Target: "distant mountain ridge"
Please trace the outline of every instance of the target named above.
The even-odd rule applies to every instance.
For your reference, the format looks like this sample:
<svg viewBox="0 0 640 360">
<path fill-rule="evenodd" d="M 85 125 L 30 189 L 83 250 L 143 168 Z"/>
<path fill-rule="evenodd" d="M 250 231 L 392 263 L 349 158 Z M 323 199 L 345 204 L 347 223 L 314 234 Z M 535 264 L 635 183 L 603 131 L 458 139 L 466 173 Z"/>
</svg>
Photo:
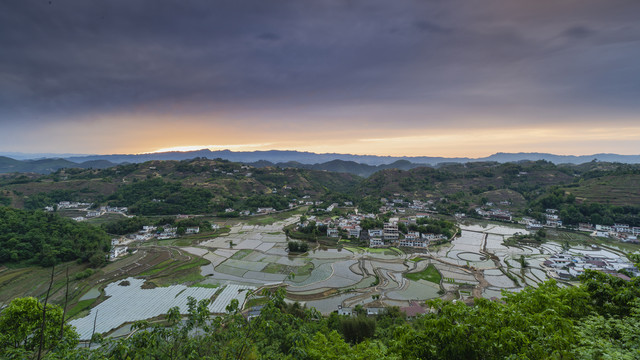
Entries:
<svg viewBox="0 0 640 360">
<path fill-rule="evenodd" d="M 75 162 L 83 162 L 93 160 L 107 160 L 114 163 L 130 162 L 137 163 L 152 160 L 184 160 L 199 157 L 211 159 L 219 158 L 235 162 L 252 163 L 262 160 L 276 164 L 279 163 L 296 162 L 309 165 L 330 162 L 334 160 L 351 161 L 356 163 L 376 166 L 383 165 L 388 165 L 401 160 L 416 164 L 436 166 L 441 163 L 457 163 L 495 161 L 501 163 L 508 162 L 546 160 L 556 164 L 565 163 L 580 164 L 596 159 L 600 161 L 628 163 L 640 163 L 640 155 L 597 154 L 589 155 L 559 155 L 544 153 L 498 153 L 485 157 L 478 158 L 460 157 L 435 157 L 421 156 L 417 157 L 403 156 L 390 156 L 362 155 L 331 153 L 318 153 L 284 150 L 277 150 L 242 152 L 236 152 L 228 150 L 213 151 L 206 149 L 184 152 L 165 152 L 159 153 L 135 154 L 93 155 L 68 157 L 64 159 Z"/>
<path fill-rule="evenodd" d="M 408 170 L 422 166 L 436 166 L 448 163 L 495 162 L 499 163 L 544 160 L 557 164 L 567 163 L 578 164 L 589 162 L 593 160 L 634 164 L 640 163 L 640 155 L 597 154 L 576 156 L 572 155 L 559 155 L 544 153 L 498 153 L 485 157 L 478 158 L 460 157 L 404 157 L 326 153 L 320 154 L 308 152 L 280 150 L 237 152 L 228 150 L 214 151 L 204 149 L 185 152 L 169 152 L 138 154 L 87 155 L 29 160 L 16 160 L 12 158 L 0 156 L 0 173 L 19 172 L 49 173 L 62 168 L 105 168 L 124 163 L 139 163 L 155 160 L 186 160 L 195 158 L 220 159 L 249 164 L 257 167 L 276 166 L 286 168 L 299 168 L 349 173 L 366 177 L 378 171 L 390 168 Z M 28 154 L 21 154 L 19 158 L 25 158 Z"/>
<path fill-rule="evenodd" d="M 81 168 L 86 169 L 91 168 L 102 169 L 112 167 L 118 165 L 105 160 L 95 160 L 78 163 L 59 158 L 42 159 L 34 160 L 17 160 L 7 157 L 0 156 L 0 173 L 11 173 L 15 172 L 24 173 L 33 173 L 48 174 L 62 168 Z"/>
<path fill-rule="evenodd" d="M 387 169 L 393 169 L 408 170 L 419 167 L 427 166 L 429 165 L 412 163 L 406 160 L 399 160 L 390 164 L 377 165 L 370 165 L 358 163 L 352 161 L 334 160 L 328 162 L 317 164 L 304 164 L 297 162 L 289 162 L 273 164 L 274 163 L 262 160 L 257 162 L 248 164 L 257 167 L 262 167 L 273 166 L 283 168 L 299 168 L 311 170 L 318 170 L 336 172 L 348 173 L 364 177 L 367 177 L 379 171 Z"/>
</svg>

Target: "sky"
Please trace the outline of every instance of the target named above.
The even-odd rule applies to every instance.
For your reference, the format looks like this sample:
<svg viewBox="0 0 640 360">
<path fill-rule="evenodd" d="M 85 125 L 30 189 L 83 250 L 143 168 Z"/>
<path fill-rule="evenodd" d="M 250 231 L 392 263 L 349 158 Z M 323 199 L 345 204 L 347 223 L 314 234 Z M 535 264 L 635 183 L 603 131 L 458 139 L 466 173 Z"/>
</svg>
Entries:
<svg viewBox="0 0 640 360">
<path fill-rule="evenodd" d="M 498 152 L 542 152 L 578 155 L 601 153 L 640 154 L 640 0 L 364 0 L 108 0 L 9 0 L 0 2 L 0 151 L 36 153 L 137 153 L 205 148 L 244 151 L 273 149 L 402 156 L 485 156 Z"/>
</svg>

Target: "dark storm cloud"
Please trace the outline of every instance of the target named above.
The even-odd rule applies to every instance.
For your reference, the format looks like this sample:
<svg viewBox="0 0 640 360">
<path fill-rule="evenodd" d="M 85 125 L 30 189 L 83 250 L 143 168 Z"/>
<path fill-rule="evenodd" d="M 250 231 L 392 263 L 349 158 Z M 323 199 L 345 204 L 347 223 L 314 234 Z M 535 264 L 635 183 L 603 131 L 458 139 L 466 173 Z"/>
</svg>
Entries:
<svg viewBox="0 0 640 360">
<path fill-rule="evenodd" d="M 573 26 L 565 30 L 563 34 L 567 36 L 572 38 L 581 39 L 589 37 L 593 35 L 594 35 L 595 31 L 587 27 L 583 26 Z"/>
<path fill-rule="evenodd" d="M 414 23 L 414 24 L 419 30 L 431 33 L 438 33 L 445 34 L 449 33 L 453 30 L 452 29 L 443 27 L 435 23 L 423 20 L 419 20 Z"/>
<path fill-rule="evenodd" d="M 306 106 L 322 106 L 394 102 L 425 106 L 448 106 L 471 112 L 481 109 L 546 106 L 607 107 L 637 110 L 640 90 L 639 1 L 597 0 L 486 1 L 481 8 L 471 1 L 365 0 L 288 1 L 240 0 L 219 1 L 203 0 L 174 1 L 142 0 L 87 1 L 83 0 L 21 1 L 11 0 L 0 3 L 0 123 L 22 119 L 54 119 L 76 115 L 150 109 L 171 109 L 172 104 L 189 105 L 190 111 L 199 111 Z"/>
</svg>

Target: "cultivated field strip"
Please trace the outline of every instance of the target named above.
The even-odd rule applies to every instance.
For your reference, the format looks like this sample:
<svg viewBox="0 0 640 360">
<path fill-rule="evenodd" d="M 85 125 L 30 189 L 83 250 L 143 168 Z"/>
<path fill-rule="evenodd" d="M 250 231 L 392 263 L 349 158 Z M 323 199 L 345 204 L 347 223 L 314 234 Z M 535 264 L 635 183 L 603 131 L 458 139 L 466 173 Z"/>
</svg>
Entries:
<svg viewBox="0 0 640 360">
<path fill-rule="evenodd" d="M 218 296 L 213 303 L 210 304 L 209 307 L 210 312 L 215 313 L 222 313 L 226 312 L 226 307 L 230 304 L 233 299 L 237 299 L 241 308 L 248 294 L 249 290 L 254 290 L 257 288 L 250 286 L 234 284 L 228 284 L 225 288 Z"/>
</svg>

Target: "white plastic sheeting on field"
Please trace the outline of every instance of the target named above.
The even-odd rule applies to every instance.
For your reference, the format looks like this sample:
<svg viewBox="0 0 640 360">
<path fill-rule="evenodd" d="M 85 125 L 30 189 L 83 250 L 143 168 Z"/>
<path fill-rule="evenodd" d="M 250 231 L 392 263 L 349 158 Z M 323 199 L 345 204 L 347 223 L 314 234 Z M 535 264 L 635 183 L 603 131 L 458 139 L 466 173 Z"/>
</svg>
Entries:
<svg viewBox="0 0 640 360">
<path fill-rule="evenodd" d="M 239 306 L 242 306 L 247 295 L 249 290 L 253 290 L 256 288 L 254 287 L 242 285 L 230 284 L 221 292 L 213 303 L 209 307 L 210 312 L 215 313 L 222 313 L 226 312 L 226 308 L 234 298 L 239 300 Z"/>
<path fill-rule="evenodd" d="M 119 286 L 120 281 L 109 284 L 105 289 L 105 294 L 110 297 L 92 309 L 86 317 L 70 321 L 70 324 L 76 327 L 82 341 L 89 339 L 93 330 L 94 319 L 97 310 L 96 333 L 104 333 L 119 327 L 124 323 L 152 318 L 167 313 L 171 307 L 178 306 L 182 314 L 188 312 L 188 297 L 193 297 L 198 301 L 204 299 L 210 299 L 220 289 L 212 288 L 190 287 L 179 285 L 149 289 L 141 289 L 145 280 L 132 278 L 124 279 L 131 284 L 127 286 Z M 224 312 L 226 307 L 234 297 L 242 303 L 246 296 L 247 291 L 239 292 L 239 289 L 254 289 L 246 286 L 229 285 L 209 307 L 212 312 Z"/>
</svg>

